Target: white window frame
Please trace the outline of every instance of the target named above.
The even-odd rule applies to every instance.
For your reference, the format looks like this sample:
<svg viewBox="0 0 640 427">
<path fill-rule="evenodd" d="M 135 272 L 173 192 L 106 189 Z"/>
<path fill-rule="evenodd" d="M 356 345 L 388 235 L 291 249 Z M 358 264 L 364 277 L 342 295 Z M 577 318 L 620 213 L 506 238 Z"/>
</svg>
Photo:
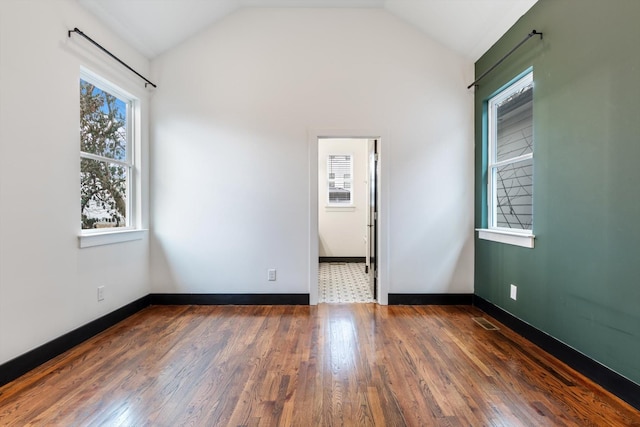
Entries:
<svg viewBox="0 0 640 427">
<path fill-rule="evenodd" d="M 139 124 L 139 110 L 140 100 L 135 96 L 97 74 L 85 68 L 81 68 L 78 84 L 83 80 L 112 95 L 125 102 L 127 119 L 126 140 L 126 157 L 124 161 L 84 152 L 79 150 L 79 160 L 87 159 L 121 165 L 127 168 L 127 190 L 126 225 L 122 227 L 91 229 L 81 229 L 79 235 L 79 247 L 82 248 L 143 239 L 146 230 L 141 229 L 141 219 L 138 210 L 140 196 L 138 189 L 137 180 L 139 176 L 139 159 L 137 155 L 140 145 L 138 128 Z"/>
<path fill-rule="evenodd" d="M 533 249 L 535 236 L 532 230 L 517 229 L 497 226 L 496 197 L 496 175 L 499 168 L 507 165 L 521 162 L 527 160 L 533 160 L 534 156 L 533 152 L 495 162 L 497 146 L 497 128 L 495 124 L 497 120 L 497 106 L 502 102 L 525 87 L 533 83 L 533 70 L 529 71 L 510 85 L 488 100 L 487 116 L 488 146 L 487 185 L 488 224 L 486 229 L 478 229 L 479 238 Z"/>
<path fill-rule="evenodd" d="M 354 161 L 354 157 L 352 153 L 331 153 L 327 155 L 327 176 L 326 174 L 327 189 L 326 197 L 327 203 L 327 207 L 332 208 L 354 208 L 354 183 L 353 179 Z M 330 192 L 331 188 L 330 183 L 336 179 L 334 178 L 330 178 L 330 168 L 331 160 L 330 160 L 332 156 L 342 156 L 349 157 L 349 172 L 350 178 L 347 180 L 350 184 L 349 194 L 350 196 L 349 203 L 342 203 L 332 202 L 330 198 Z"/>
</svg>

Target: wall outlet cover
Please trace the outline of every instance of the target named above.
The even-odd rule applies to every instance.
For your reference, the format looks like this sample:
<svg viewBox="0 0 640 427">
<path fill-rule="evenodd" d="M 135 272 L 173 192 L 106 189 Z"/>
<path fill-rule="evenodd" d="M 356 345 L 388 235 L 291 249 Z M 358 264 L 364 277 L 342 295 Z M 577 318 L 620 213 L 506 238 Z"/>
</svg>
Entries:
<svg viewBox="0 0 640 427">
<path fill-rule="evenodd" d="M 517 300 L 517 286 L 512 284 L 510 286 L 510 298 L 514 300 Z"/>
</svg>

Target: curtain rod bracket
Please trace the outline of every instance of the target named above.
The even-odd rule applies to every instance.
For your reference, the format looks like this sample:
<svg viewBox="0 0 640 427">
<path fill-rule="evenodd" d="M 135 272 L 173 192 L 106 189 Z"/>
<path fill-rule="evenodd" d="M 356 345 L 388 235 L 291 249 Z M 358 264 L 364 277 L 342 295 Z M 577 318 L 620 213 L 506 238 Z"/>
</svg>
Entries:
<svg viewBox="0 0 640 427">
<path fill-rule="evenodd" d="M 145 81 L 145 88 L 149 85 L 154 86 L 152 87 L 157 88 L 157 86 L 149 80 L 136 71 L 131 67 L 113 54 L 108 50 L 88 36 L 76 27 L 72 30 L 68 30 L 68 37 L 71 38 L 72 33 L 76 33 L 86 39 L 105 53 L 125 67 L 132 72 Z"/>
<path fill-rule="evenodd" d="M 467 90 L 474 86 L 477 87 L 479 81 L 492 71 L 521 46 L 528 40 L 535 35 L 539 35 L 541 41 L 543 38 L 543 33 L 533 29 L 526 37 L 508 52 L 499 60 L 491 67 L 478 77 L 474 82 L 467 86 Z"/>
</svg>

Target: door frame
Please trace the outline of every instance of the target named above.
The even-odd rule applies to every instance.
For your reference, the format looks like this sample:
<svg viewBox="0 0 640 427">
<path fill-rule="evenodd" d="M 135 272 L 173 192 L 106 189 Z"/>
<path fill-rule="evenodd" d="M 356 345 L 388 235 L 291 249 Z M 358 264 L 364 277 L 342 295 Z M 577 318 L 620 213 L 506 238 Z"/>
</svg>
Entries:
<svg viewBox="0 0 640 427">
<path fill-rule="evenodd" d="M 308 131 L 309 183 L 309 225 L 308 270 L 309 274 L 308 285 L 310 305 L 318 305 L 318 262 L 319 258 L 318 183 L 318 159 L 319 139 L 328 138 L 378 139 L 378 223 L 377 231 L 378 253 L 377 265 L 378 275 L 378 293 L 375 297 L 377 304 L 388 305 L 388 279 L 387 244 L 388 228 L 386 220 L 387 212 L 388 189 L 384 178 L 388 161 L 384 159 L 386 145 L 389 141 L 385 131 L 372 129 L 348 130 L 315 129 Z"/>
</svg>

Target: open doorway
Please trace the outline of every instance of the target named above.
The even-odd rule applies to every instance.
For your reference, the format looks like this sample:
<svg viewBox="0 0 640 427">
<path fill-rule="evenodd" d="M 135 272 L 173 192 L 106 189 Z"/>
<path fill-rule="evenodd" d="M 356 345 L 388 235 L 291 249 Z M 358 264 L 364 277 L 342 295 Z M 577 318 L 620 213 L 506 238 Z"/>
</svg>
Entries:
<svg viewBox="0 0 640 427">
<path fill-rule="evenodd" d="M 318 138 L 318 303 L 369 303 L 377 301 L 377 252 L 378 160 L 377 151 L 378 140 L 370 138 Z"/>
</svg>

